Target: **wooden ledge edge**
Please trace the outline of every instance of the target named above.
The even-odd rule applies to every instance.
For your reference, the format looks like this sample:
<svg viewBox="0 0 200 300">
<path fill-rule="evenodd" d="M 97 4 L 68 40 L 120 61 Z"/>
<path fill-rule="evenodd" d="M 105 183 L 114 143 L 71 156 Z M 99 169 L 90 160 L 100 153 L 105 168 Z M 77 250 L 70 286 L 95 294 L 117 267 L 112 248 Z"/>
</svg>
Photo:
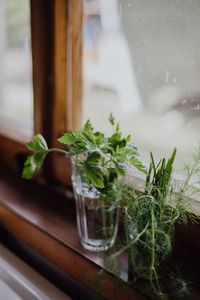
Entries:
<svg viewBox="0 0 200 300">
<path fill-rule="evenodd" d="M 5 229 L 17 238 L 29 246 L 34 250 L 68 274 L 85 286 L 94 291 L 99 293 L 104 297 L 108 299 L 125 300 L 127 299 L 144 300 L 148 298 L 128 286 L 126 288 L 125 283 L 118 280 L 112 275 L 109 273 L 105 272 L 102 282 L 99 281 L 99 271 L 102 269 L 94 263 L 55 239 L 19 216 L 4 206 L 0 204 L 0 221 L 3 228 Z M 120 287 L 116 289 L 116 283 Z"/>
</svg>

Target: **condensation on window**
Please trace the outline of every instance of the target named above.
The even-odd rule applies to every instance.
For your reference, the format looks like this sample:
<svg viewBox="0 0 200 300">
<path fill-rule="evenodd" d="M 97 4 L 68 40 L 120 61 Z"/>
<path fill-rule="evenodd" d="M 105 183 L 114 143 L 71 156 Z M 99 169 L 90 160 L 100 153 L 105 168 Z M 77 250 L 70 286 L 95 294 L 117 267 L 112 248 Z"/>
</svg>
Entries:
<svg viewBox="0 0 200 300">
<path fill-rule="evenodd" d="M 0 3 L 0 118 L 17 121 L 28 127 L 32 128 L 33 118 L 33 98 L 32 75 L 31 41 L 30 34 L 30 1 L 24 0 L 1 0 Z"/>
<path fill-rule="evenodd" d="M 88 0 L 84 0 L 84 31 L 83 54 L 83 122 L 90 117 L 96 128 L 108 132 L 109 128 L 107 120 L 111 111 L 120 123 L 125 135 L 131 133 L 145 162 L 149 161 L 149 152 L 152 151 L 157 159 L 171 154 L 174 147 L 178 148 L 176 163 L 177 170 L 183 166 L 184 161 L 188 161 L 192 148 L 199 142 L 200 114 L 200 20 L 200 0 L 195 0 Z"/>
</svg>

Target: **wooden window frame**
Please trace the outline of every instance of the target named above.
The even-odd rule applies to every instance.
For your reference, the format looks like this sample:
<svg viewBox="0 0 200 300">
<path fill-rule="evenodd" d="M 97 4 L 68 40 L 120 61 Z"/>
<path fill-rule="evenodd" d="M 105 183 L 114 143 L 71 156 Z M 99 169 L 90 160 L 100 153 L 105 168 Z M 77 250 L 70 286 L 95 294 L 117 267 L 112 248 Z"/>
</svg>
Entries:
<svg viewBox="0 0 200 300">
<path fill-rule="evenodd" d="M 81 124 L 82 77 L 82 1 L 70 0 L 30 0 L 31 14 L 31 29 L 32 51 L 33 73 L 34 116 L 34 130 L 33 134 L 42 134 L 50 147 L 63 147 L 56 141 L 63 133 L 70 130 L 80 128 Z M 0 161 L 16 171 L 22 172 L 22 162 L 19 161 L 19 157 L 26 157 L 28 153 L 25 144 L 31 137 L 22 127 L 18 126 L 12 121 L 7 122 L 0 119 Z M 70 162 L 64 156 L 57 154 L 50 155 L 44 165 L 42 175 L 47 180 L 54 178 L 67 185 L 71 185 L 71 173 Z"/>
</svg>

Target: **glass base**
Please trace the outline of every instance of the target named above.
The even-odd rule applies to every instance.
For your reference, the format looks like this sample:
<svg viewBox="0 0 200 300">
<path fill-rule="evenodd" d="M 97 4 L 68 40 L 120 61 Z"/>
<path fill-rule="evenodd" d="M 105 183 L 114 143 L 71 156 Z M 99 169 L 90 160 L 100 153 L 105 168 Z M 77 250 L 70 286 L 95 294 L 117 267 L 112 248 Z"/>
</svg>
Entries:
<svg viewBox="0 0 200 300">
<path fill-rule="evenodd" d="M 111 248 L 114 244 L 115 240 L 115 238 L 112 239 L 103 241 L 103 240 L 88 239 L 86 240 L 81 239 L 81 243 L 84 248 L 91 251 L 95 252 L 106 251 Z"/>
</svg>

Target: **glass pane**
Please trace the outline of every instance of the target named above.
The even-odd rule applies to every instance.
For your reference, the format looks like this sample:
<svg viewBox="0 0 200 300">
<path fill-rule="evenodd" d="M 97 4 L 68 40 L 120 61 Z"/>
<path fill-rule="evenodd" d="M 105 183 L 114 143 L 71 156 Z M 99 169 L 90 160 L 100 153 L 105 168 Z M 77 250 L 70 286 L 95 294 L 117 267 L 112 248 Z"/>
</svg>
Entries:
<svg viewBox="0 0 200 300">
<path fill-rule="evenodd" d="M 32 71 L 31 47 L 30 30 L 30 3 L 26 0 L 1 0 L 0 3 L 0 117 L 17 121 L 31 127 L 32 126 L 33 104 Z"/>
<path fill-rule="evenodd" d="M 165 156 L 169 156 L 175 146 L 178 148 L 176 163 L 178 168 L 183 167 L 183 161 L 187 160 L 192 148 L 197 142 L 199 137 L 200 115 L 200 86 L 199 82 L 200 74 L 200 0 L 175 0 L 84 0 L 84 7 L 83 76 L 84 83 L 83 116 L 83 123 L 89 117 L 98 129 L 106 132 L 110 129 L 107 120 L 109 113 L 112 112 L 120 123 L 124 134 L 131 133 L 144 161 L 149 162 L 149 152 L 153 151 L 157 159 Z"/>
</svg>

